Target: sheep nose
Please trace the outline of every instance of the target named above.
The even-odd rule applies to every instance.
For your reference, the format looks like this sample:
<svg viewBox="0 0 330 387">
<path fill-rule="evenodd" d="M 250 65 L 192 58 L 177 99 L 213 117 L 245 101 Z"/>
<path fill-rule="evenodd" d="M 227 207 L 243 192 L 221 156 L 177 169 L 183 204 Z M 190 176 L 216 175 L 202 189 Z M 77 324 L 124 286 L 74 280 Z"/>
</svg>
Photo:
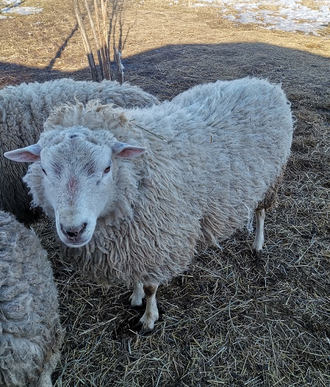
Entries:
<svg viewBox="0 0 330 387">
<path fill-rule="evenodd" d="M 64 227 L 61 223 L 61 230 L 65 236 L 69 239 L 74 242 L 77 241 L 82 234 L 85 230 L 87 226 L 87 223 L 82 223 L 84 224 L 74 227 Z"/>
</svg>

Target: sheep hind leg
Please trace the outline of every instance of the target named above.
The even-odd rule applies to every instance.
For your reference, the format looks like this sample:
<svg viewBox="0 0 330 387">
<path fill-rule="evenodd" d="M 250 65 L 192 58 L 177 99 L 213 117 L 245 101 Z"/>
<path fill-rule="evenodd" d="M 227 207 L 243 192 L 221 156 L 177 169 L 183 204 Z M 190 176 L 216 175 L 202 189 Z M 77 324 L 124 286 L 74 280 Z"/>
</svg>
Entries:
<svg viewBox="0 0 330 387">
<path fill-rule="evenodd" d="M 253 251 L 257 256 L 261 253 L 264 241 L 264 228 L 265 214 L 265 210 L 266 209 L 262 208 L 261 209 L 257 209 L 255 212 L 256 216 L 256 232 L 254 241 L 252 246 L 253 250 Z"/>
<path fill-rule="evenodd" d="M 156 298 L 156 293 L 158 288 L 158 284 L 143 284 L 143 290 L 145 294 L 146 298 L 146 307 L 145 312 L 139 321 L 139 325 L 142 325 L 141 333 L 153 331 L 155 322 L 159 319 L 159 315 Z"/>
<path fill-rule="evenodd" d="M 254 252 L 257 256 L 261 253 L 264 241 L 264 231 L 265 211 L 273 207 L 276 201 L 277 194 L 279 186 L 281 183 L 285 169 L 285 166 L 283 166 L 281 174 L 277 178 L 273 184 L 269 187 L 266 193 L 265 197 L 259 204 L 255 212 L 256 216 L 256 233 L 254 242 L 252 247 Z"/>
</svg>

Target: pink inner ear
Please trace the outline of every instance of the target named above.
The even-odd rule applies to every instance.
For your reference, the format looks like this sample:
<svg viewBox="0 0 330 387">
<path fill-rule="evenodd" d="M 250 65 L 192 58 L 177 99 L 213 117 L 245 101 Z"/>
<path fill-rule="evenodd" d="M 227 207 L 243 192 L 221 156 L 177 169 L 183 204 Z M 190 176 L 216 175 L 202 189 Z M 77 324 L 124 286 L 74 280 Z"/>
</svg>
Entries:
<svg viewBox="0 0 330 387">
<path fill-rule="evenodd" d="M 21 154 L 22 161 L 30 162 L 34 162 L 39 160 L 40 158 L 40 156 L 37 156 L 29 152 L 25 152 Z"/>
<path fill-rule="evenodd" d="M 145 152 L 145 148 L 136 147 L 132 146 L 133 147 L 127 147 L 125 148 L 121 151 L 115 154 L 116 157 L 123 158 L 132 158 L 137 157 L 141 155 Z"/>
<path fill-rule="evenodd" d="M 39 144 L 35 144 L 22 148 L 21 148 L 6 152 L 4 154 L 5 157 L 11 160 L 19 162 L 34 162 L 40 160 L 40 156 L 41 148 Z"/>
<path fill-rule="evenodd" d="M 4 156 L 10 160 L 11 160 L 19 162 L 34 162 L 40 160 L 40 156 L 38 155 L 36 155 L 28 151 L 19 150 L 16 150 L 12 151 L 6 152 L 5 151 Z"/>
<path fill-rule="evenodd" d="M 140 155 L 140 154 L 144 152 L 141 152 L 141 149 L 128 148 L 126 148 L 118 154 L 118 156 L 123 157 L 132 157 Z"/>
</svg>

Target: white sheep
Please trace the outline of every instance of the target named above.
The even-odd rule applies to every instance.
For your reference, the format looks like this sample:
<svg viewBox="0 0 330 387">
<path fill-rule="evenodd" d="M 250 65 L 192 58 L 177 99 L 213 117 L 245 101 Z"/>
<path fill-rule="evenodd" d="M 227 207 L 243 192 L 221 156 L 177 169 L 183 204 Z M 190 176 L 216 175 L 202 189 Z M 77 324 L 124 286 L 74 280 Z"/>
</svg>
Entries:
<svg viewBox="0 0 330 387">
<path fill-rule="evenodd" d="M 188 268 L 197 249 L 206 248 L 228 237 L 236 230 L 250 223 L 253 213 L 257 209 L 257 233 L 253 247 L 258 252 L 262 249 L 263 237 L 264 206 L 272 195 L 289 157 L 293 131 L 293 125 L 290 106 L 281 88 L 266 81 L 253 78 L 245 78 L 240 80 L 224 81 L 196 86 L 169 101 L 147 108 L 126 110 L 90 103 L 85 107 L 81 104 L 64 106 L 55 111 L 48 120 L 38 143 L 6 154 L 9 159 L 24 162 L 33 156 L 37 161 L 31 165 L 24 179 L 31 191 L 34 205 L 42 207 L 48 215 L 55 218 L 57 233 L 64 244 L 68 247 L 66 252 L 78 266 L 98 279 L 109 283 L 112 277 L 134 286 L 130 304 L 139 306 L 146 295 L 146 310 L 140 321 L 144 330 L 152 330 L 158 317 L 156 293 L 159 284 L 165 283 Z"/>
<path fill-rule="evenodd" d="M 142 107 L 151 105 L 159 102 L 156 98 L 137 87 L 126 84 L 121 85 L 117 82 L 105 81 L 101 83 L 84 81 L 75 81 L 71 79 L 62 79 L 41 83 L 22 84 L 18 86 L 9 86 L 0 90 L 0 142 L 1 146 L 0 159 L 0 208 L 14 214 L 19 220 L 27 223 L 37 217 L 38 213 L 31 211 L 30 206 L 31 199 L 28 195 L 26 186 L 22 183 L 22 178 L 25 174 L 27 169 L 25 165 L 9 165 L 8 160 L 4 159 L 2 155 L 4 151 L 28 145 L 38 140 L 44 122 L 54 108 L 67 102 L 79 101 L 85 103 L 92 99 L 97 99 L 102 103 L 112 103 L 122 107 Z"/>
<path fill-rule="evenodd" d="M 10 214 L 0 211 L 0 387 L 52 387 L 51 375 L 60 357 L 60 349 L 63 338 L 63 332 L 59 321 L 57 292 L 52 270 L 46 254 L 34 232 L 21 224 Z"/>
</svg>

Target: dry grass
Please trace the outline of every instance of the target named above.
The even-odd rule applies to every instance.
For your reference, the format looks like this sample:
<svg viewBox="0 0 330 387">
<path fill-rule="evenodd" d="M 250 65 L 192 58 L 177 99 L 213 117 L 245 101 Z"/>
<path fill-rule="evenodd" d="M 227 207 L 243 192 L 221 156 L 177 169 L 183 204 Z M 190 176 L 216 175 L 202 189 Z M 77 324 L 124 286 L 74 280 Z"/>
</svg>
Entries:
<svg viewBox="0 0 330 387">
<path fill-rule="evenodd" d="M 224 244 L 221 250 L 212 249 L 196 257 L 191 270 L 159 290 L 158 298 L 162 317 L 150 335 L 140 336 L 133 327 L 143 312 L 129 308 L 129 290 L 119 285 L 104 290 L 88 282 L 80 273 L 76 273 L 59 253 L 57 243 L 47 222 L 36 225 L 53 263 L 58 284 L 62 321 L 67 333 L 61 361 L 54 376 L 55 387 L 102 387 L 117 386 L 134 387 L 219 386 L 278 387 L 297 386 L 328 387 L 330 383 L 330 314 L 329 291 L 330 255 L 329 244 L 330 222 L 330 154 L 329 34 L 329 30 L 323 32 L 323 37 L 309 37 L 301 35 L 261 30 L 251 26 L 238 26 L 222 20 L 214 10 L 196 10 L 185 7 L 169 7 L 164 1 L 150 0 L 138 4 L 127 21 L 135 23 L 124 51 L 124 63 L 127 80 L 155 94 L 161 99 L 170 98 L 194 84 L 221 79 L 232 79 L 250 75 L 265 77 L 275 82 L 281 82 L 290 100 L 297 121 L 292 153 L 276 207 L 267 217 L 265 250 L 260 258 L 254 258 L 251 253 L 252 236 L 246 233 L 236 234 Z M 83 79 L 90 79 L 79 34 L 70 35 L 75 25 L 74 14 L 67 2 L 57 1 L 40 3 L 45 9 L 43 14 L 4 21 L 0 30 L 3 48 L 1 52 L 2 85 L 29 80 L 39 80 L 67 76 Z"/>
</svg>

